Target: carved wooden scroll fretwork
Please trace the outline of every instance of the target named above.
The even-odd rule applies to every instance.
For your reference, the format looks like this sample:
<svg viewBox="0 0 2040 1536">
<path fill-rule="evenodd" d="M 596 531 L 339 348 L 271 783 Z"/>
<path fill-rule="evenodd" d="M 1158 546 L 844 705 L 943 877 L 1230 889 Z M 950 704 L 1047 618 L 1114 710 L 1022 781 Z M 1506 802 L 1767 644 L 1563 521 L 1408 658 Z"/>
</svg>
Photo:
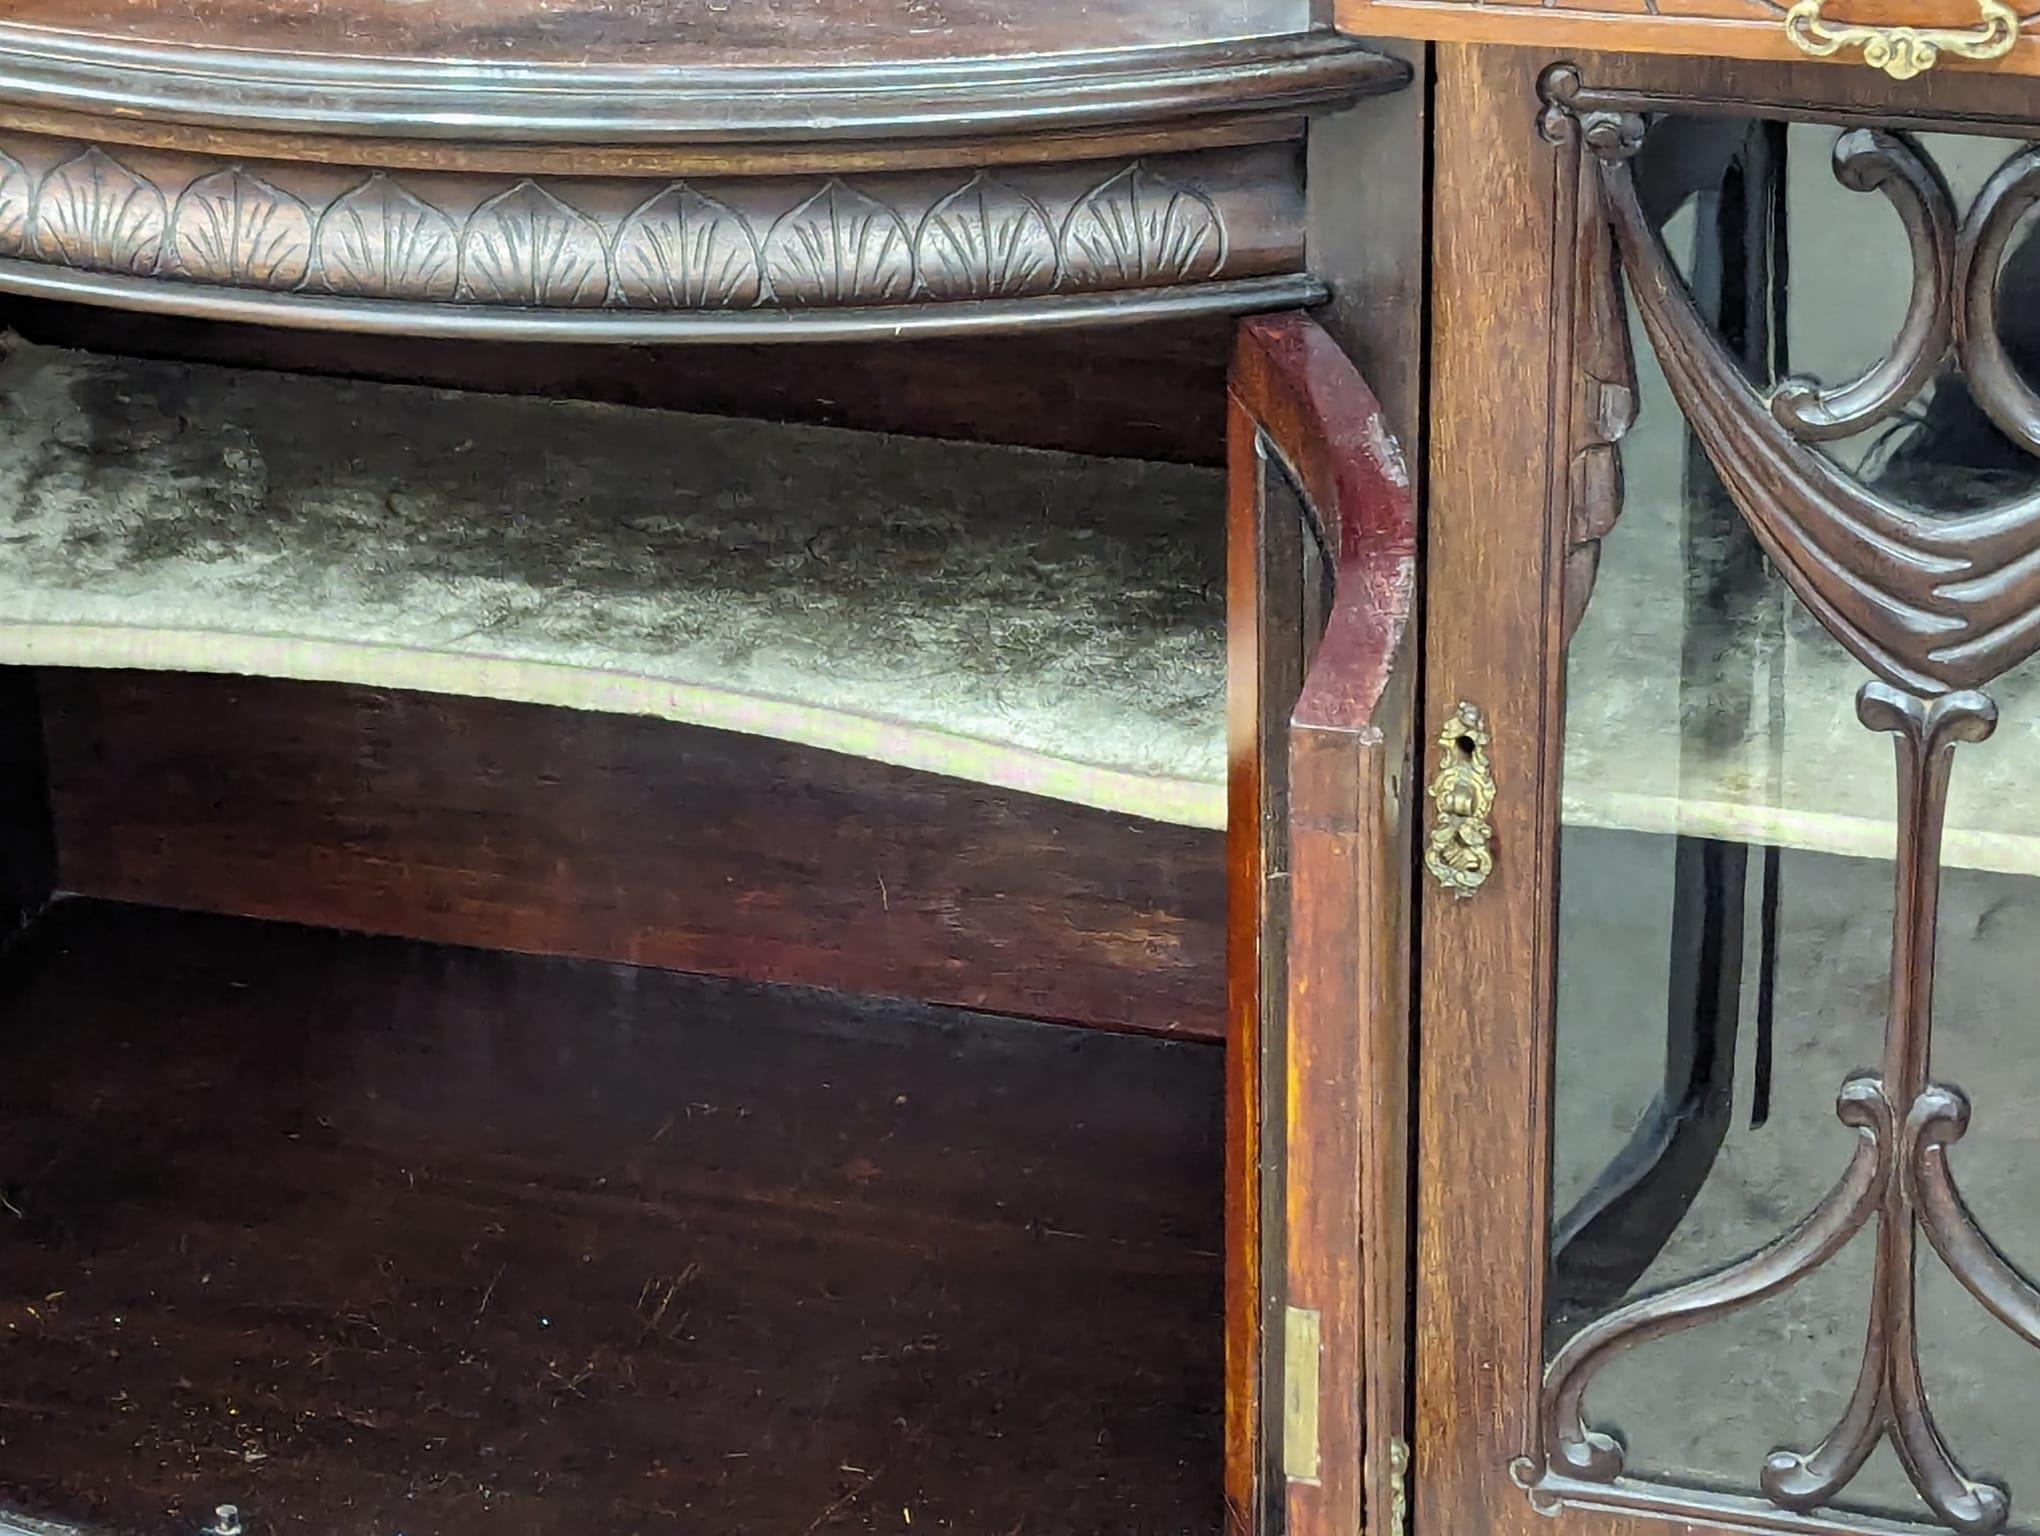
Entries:
<svg viewBox="0 0 2040 1536">
<path fill-rule="evenodd" d="M 1949 344 L 1937 325 L 1910 316 L 1894 356 L 1838 390 L 1790 379 L 1768 394 L 1757 391 L 1702 321 L 1641 209 L 1626 157 L 1597 158 L 1599 179 L 1639 312 L 1676 398 L 1748 521 L 1801 600 L 1868 669 L 1894 686 L 1925 696 L 1983 685 L 2029 657 L 2040 640 L 2040 493 L 1961 515 L 1938 515 L 1901 504 L 1862 483 L 1809 444 L 1831 434 L 1830 417 L 1870 426 L 1909 405 L 1944 359 Z M 1912 198 L 1919 181 L 1890 174 L 1876 181 L 1915 233 L 1915 250 L 1932 253 L 1942 236 L 1918 225 L 1930 217 L 1931 198 Z M 1838 158 L 1924 159 L 1924 152 L 1904 136 L 1851 132 L 1838 145 Z M 1976 259 L 1935 261 L 1935 269 L 1960 273 L 1972 289 L 1997 275 Z M 1978 353 L 1977 330 L 1965 325 L 1953 348 L 1964 361 Z M 1591 121 L 1585 127 L 1590 148 L 1612 142 L 1616 135 Z M 1937 308 L 1950 301 L 1916 284 L 1914 300 Z M 1996 409 L 2011 414 L 2019 408 L 2000 388 Z M 1960 309 L 1974 313 L 1975 302 L 1957 294 Z"/>
<path fill-rule="evenodd" d="M 1922 1498 L 1943 1523 L 1966 1536 L 1990 1536 L 2010 1517 L 2007 1490 L 1965 1474 L 1935 1422 L 1923 1384 L 1915 1324 L 1916 1233 L 1984 1307 L 2026 1342 L 2040 1346 L 2040 1292 L 1996 1248 L 1961 1199 L 1948 1156 L 1970 1121 L 1966 1098 L 1931 1078 L 1932 988 L 1943 824 L 1955 748 L 1990 737 L 1998 710 L 1981 689 L 2040 649 L 2040 492 L 1974 512 L 1937 515 L 1874 491 L 1811 445 L 1888 420 L 1911 403 L 1953 354 L 1979 402 L 2013 439 L 2040 453 L 2040 398 L 2010 364 L 1995 331 L 1996 282 L 2010 228 L 2040 195 L 2040 150 L 2025 148 L 2003 164 L 1959 223 L 1947 185 L 1921 145 L 1902 134 L 1857 129 L 1840 137 L 1834 167 L 1844 186 L 1885 196 L 1911 240 L 1915 276 L 1907 319 L 1886 357 L 1835 387 L 1795 377 L 1766 390 L 1752 383 L 1687 294 L 1639 196 L 1631 164 L 1648 125 L 1630 113 L 1574 113 L 1570 81 L 1553 78 L 1550 109 L 1584 148 L 1580 205 L 1604 215 L 1637 309 L 1676 400 L 1735 502 L 1796 595 L 1873 675 L 1856 698 L 1862 724 L 1896 738 L 1899 820 L 1890 998 L 1881 1068 L 1843 1084 L 1837 1113 L 1855 1132 L 1855 1149 L 1834 1188 L 1793 1227 L 1750 1259 L 1609 1313 L 1571 1338 L 1546 1369 L 1542 1429 L 1546 1475 L 1607 1484 L 1624 1473 L 1624 1448 L 1586 1420 L 1585 1393 L 1605 1363 L 1644 1342 L 1720 1317 L 1791 1287 L 1871 1225 L 1877 1233 L 1869 1328 L 1858 1379 L 1842 1418 L 1808 1450 L 1776 1450 L 1760 1471 L 1760 1489 L 1778 1507 L 1805 1512 L 1832 1502 L 1887 1437 Z M 1579 268 L 1592 274 L 1604 248 L 1583 226 Z"/>
</svg>

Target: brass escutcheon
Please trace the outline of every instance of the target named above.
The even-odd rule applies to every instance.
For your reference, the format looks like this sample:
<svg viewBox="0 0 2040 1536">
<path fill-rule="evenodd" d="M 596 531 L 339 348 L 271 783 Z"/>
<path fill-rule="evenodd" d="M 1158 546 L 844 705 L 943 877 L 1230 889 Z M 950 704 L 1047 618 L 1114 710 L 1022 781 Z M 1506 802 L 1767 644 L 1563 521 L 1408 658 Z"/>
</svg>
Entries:
<svg viewBox="0 0 2040 1536">
<path fill-rule="evenodd" d="M 1823 0 L 1797 0 L 1786 13 L 1785 26 L 1789 38 L 1803 52 L 1825 58 L 1849 47 L 1862 47 L 1864 62 L 1897 80 L 1908 80 L 1934 67 L 1943 51 L 1968 60 L 1992 60 L 2003 56 L 2012 49 L 2020 31 L 2020 17 L 2000 0 L 1979 0 L 1980 23 L 1973 29 L 1920 28 L 1900 26 L 1831 25 L 1821 15 Z"/>
<path fill-rule="evenodd" d="M 1461 701 L 1435 738 L 1442 759 L 1427 789 L 1436 810 L 1424 857 L 1427 870 L 1459 899 L 1470 896 L 1484 884 L 1493 870 L 1491 813 L 1496 793 L 1489 755 L 1490 738 L 1484 714 L 1476 705 Z"/>
</svg>

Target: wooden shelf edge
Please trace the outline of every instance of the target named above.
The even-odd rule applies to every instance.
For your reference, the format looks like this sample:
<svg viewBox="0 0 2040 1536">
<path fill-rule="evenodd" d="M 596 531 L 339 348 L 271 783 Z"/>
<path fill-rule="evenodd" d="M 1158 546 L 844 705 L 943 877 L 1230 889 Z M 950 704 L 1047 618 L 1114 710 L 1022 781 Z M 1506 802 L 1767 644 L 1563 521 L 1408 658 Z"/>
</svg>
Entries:
<svg viewBox="0 0 2040 1536">
<path fill-rule="evenodd" d="M 0 292 L 163 315 L 301 329 L 334 329 L 366 334 L 458 340 L 495 340 L 608 344 L 741 344 L 891 340 L 1057 330 L 1307 307 L 1323 302 L 1327 290 L 1316 277 L 1302 273 L 1207 283 L 1006 300 L 980 300 L 842 308 L 649 311 L 530 309 L 283 294 L 72 270 L 31 261 L 0 259 Z"/>
<path fill-rule="evenodd" d="M 420 59 L 301 55 L 211 46 L 146 44 L 0 22 L 0 104 L 232 128 L 460 143 L 589 144 L 758 141 L 811 142 L 884 136 L 922 139 L 992 132 L 1022 134 L 1331 106 L 1398 89 L 1410 79 L 1408 65 L 1328 30 L 1225 41 L 992 58 L 808 66 L 506 65 Z"/>
</svg>

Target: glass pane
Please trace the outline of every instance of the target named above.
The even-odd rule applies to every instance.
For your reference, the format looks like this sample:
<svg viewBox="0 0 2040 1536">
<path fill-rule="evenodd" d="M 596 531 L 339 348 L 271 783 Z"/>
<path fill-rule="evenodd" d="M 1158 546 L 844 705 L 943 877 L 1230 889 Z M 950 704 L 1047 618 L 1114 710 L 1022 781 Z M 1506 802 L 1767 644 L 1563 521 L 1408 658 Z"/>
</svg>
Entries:
<svg viewBox="0 0 2040 1536">
<path fill-rule="evenodd" d="M 1852 1072 L 1879 1067 L 1890 995 L 1898 814 L 1893 739 L 1859 723 L 1854 697 L 1870 675 L 1809 613 L 1765 556 L 1690 433 L 1633 317 L 1641 419 L 1622 446 L 1626 496 L 1568 658 L 1547 1351 L 1631 1300 L 1719 1270 L 1777 1238 L 1821 1202 L 1847 1165 L 1858 1134 L 1836 1118 L 1836 1092 Z M 1911 258 L 1889 204 L 1839 186 L 1830 164 L 1837 130 L 1725 121 L 1656 122 L 1636 163 L 1640 196 L 1706 318 L 1758 383 L 1801 373 L 1838 383 L 1882 358 L 1907 314 Z M 1949 1159 L 1980 1224 L 2015 1263 L 2040 1268 L 2040 1193 L 2025 1105 L 2040 1095 L 2026 982 L 2040 937 L 2040 668 L 2026 663 L 1988 686 L 2002 717 L 1993 739 L 1955 752 L 1947 819 L 1931 1077 L 1969 1090 L 1974 1121 Z M 1625 1442 L 1628 1475 L 1759 1495 L 1759 1474 L 1774 1448 L 1811 1449 L 1843 1415 L 1865 1351 L 1877 1230 L 1873 1221 L 1835 1259 L 1765 1302 L 1629 1350 L 1591 1378 L 1586 1419 Z M 1917 1255 L 1919 1347 L 1932 1409 L 1964 1469 L 2011 1485 L 2013 1530 L 2040 1530 L 2040 1453 L 2025 1427 L 2040 1417 L 2040 1356 L 1981 1309 L 1921 1238 Z M 1900 416 L 1822 450 L 1887 497 L 1944 515 L 2033 492 L 2038 464 L 1997 432 L 1954 374 L 1938 379 Z M 1882 1446 L 1832 1506 L 1931 1520 L 1890 1445 Z M 1962 209 L 2015 145 L 1935 136 L 1926 142 Z M 2008 351 L 2040 363 L 2040 322 L 2021 337 L 2016 294 L 2040 291 L 2040 240 L 2017 237 L 2003 277 Z"/>
</svg>

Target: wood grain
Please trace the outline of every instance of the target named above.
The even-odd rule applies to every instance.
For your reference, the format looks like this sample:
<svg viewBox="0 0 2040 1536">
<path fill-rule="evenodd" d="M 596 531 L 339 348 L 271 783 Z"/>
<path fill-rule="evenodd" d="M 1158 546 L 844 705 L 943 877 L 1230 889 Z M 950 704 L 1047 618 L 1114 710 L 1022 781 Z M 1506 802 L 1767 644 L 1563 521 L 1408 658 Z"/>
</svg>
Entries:
<svg viewBox="0 0 2040 1536">
<path fill-rule="evenodd" d="M 562 954 L 898 996 L 1130 1029 L 1216 1038 L 1223 1034 L 1224 897 L 1221 834 L 1150 823 L 773 742 L 639 719 L 315 684 L 101 672 L 41 674 L 60 885 L 75 893 L 539 954 Z"/>
<path fill-rule="evenodd" d="M 1286 733 L 1286 1013 L 1282 1086 L 1264 1085 L 1265 1117 L 1280 1113 L 1282 1305 L 1318 1314 L 1321 1344 L 1315 1476 L 1287 1467 L 1284 1528 L 1295 1536 L 1393 1529 L 1400 1496 L 1399 1446 L 1406 1436 L 1410 844 L 1407 820 L 1415 662 L 1409 648 L 1417 539 L 1408 471 L 1378 402 L 1326 333 L 1301 316 L 1245 324 L 1230 384 L 1235 409 L 1254 423 L 1289 470 L 1323 534 L 1333 591 Z"/>
<path fill-rule="evenodd" d="M 1515 0 L 1336 0 L 1336 24 L 1354 35 L 1474 44 L 1508 44 L 1553 51 L 1593 50 L 1651 55 L 1803 62 L 1808 58 L 1785 34 L 1785 7 L 1766 0 L 1601 0 L 1594 5 L 1538 6 Z M 1822 15 L 1832 23 L 1976 29 L 1980 14 L 1974 0 L 1841 0 L 1823 7 Z M 1975 80 L 1997 77 L 2015 80 L 2040 73 L 2040 37 L 2031 30 L 2032 6 L 2023 3 L 2013 6 L 2027 21 L 2028 30 L 2004 58 L 1976 64 L 1946 54 L 1933 72 L 1936 80 L 1959 92 Z M 1863 65 L 1859 50 L 1849 49 L 1809 66 L 1902 103 L 1926 83 L 1926 76 L 1898 83 Z"/>
<path fill-rule="evenodd" d="M 1427 880 L 1420 914 L 1423 1032 L 1418 1081 L 1415 1482 L 1412 1509 L 1419 1530 L 1528 1533 L 1539 1518 L 1509 1476 L 1510 1461 L 1534 1448 L 1534 1402 L 1540 1382 L 1549 1054 L 1533 1033 L 1551 994 L 1546 914 L 1554 840 L 1555 754 L 1553 634 L 1562 615 L 1562 555 L 1570 530 L 1554 520 L 1553 474 L 1564 475 L 1567 422 L 1551 414 L 1573 395 L 1567 342 L 1573 271 L 1554 251 L 1554 227 L 1571 231 L 1570 213 L 1556 204 L 1560 157 L 1535 131 L 1536 83 L 1544 55 L 1498 48 L 1448 47 L 1438 54 L 1431 421 L 1424 613 L 1427 721 L 1464 698 L 1488 713 L 1496 784 L 1494 873 L 1474 897 L 1461 901 Z"/>
<path fill-rule="evenodd" d="M 1307 142 L 1305 255 L 1307 268 L 1326 283 L 1332 296 L 1312 316 L 1343 349 L 1380 400 L 1392 432 L 1409 450 L 1414 492 L 1420 497 L 1422 466 L 1414 451 L 1423 431 L 1430 154 L 1430 51 L 1419 43 L 1376 44 L 1411 67 L 1414 79 L 1409 89 L 1367 100 L 1313 121 Z"/>
<path fill-rule="evenodd" d="M 10 0 L 1 16 L 14 27 L 169 48 L 199 46 L 371 60 L 464 61 L 502 65 L 834 62 L 847 59 L 1021 55 L 1077 46 L 1101 50 L 1148 41 L 1235 37 L 1301 26 L 1301 4 L 1256 5 L 1250 0 L 1187 0 L 1160 9 L 1142 0 L 945 0 L 936 8 L 908 0 L 767 0 L 716 8 L 675 0 L 327 0 L 313 7 L 278 7 L 270 0 Z"/>
<path fill-rule="evenodd" d="M 238 157 L 345 161 L 351 145 L 382 144 L 408 164 L 465 165 L 479 155 L 528 173 L 589 174 L 571 153 L 588 146 L 606 166 L 628 157 L 691 151 L 696 174 L 716 152 L 759 155 L 779 146 L 799 155 L 837 144 L 908 155 L 928 145 L 1062 140 L 1093 133 L 1194 130 L 1266 115 L 1287 118 L 1399 86 L 1408 76 L 1397 64 L 1317 23 L 1302 0 L 1203 0 L 1189 7 L 992 0 L 889 0 L 875 8 L 844 0 L 715 7 L 626 1 L 654 30 L 584 25 L 591 7 L 617 11 L 616 0 L 490 6 L 500 31 L 434 32 L 434 6 L 374 3 L 345 48 L 318 47 L 322 19 L 349 22 L 340 7 L 282 9 L 256 5 L 114 6 L 128 26 L 105 32 L 70 24 L 75 8 L 31 2 L 42 24 L 23 24 L 19 2 L 0 11 L 0 118 L 66 116 L 129 124 L 127 142 L 192 143 L 194 132 L 223 135 L 218 147 Z M 926 26 L 889 25 L 917 5 Z M 776 41 L 755 24 L 783 20 Z M 492 41 L 515 59 L 481 52 Z M 1214 4 L 1234 19 L 1214 23 Z"/>
<path fill-rule="evenodd" d="M 1231 778 L 1227 1197 L 1227 1500 L 1235 1531 L 1284 1528 L 1303 1536 L 1356 1530 L 1369 1503 L 1387 1519 L 1389 1445 L 1402 1438 L 1407 1290 L 1408 842 L 1393 807 L 1406 798 L 1412 666 L 1404 648 L 1414 581 L 1415 529 L 1409 474 L 1380 406 L 1333 339 L 1309 317 L 1291 314 L 1242 324 L 1229 380 L 1229 639 Z M 1285 1476 L 1282 1416 L 1285 1362 L 1273 1345 L 1289 1303 L 1313 1309 L 1323 1321 L 1322 1479 L 1308 1488 Z"/>
<path fill-rule="evenodd" d="M 129 1532 L 198 1529 L 231 1502 L 251 1536 L 402 1530 L 432 1536 L 1054 1530 L 1217 1533 L 1219 1054 L 1216 1049 L 596 965 L 505 956 L 72 901 L 10 971 L 0 1015 L 8 1056 L 0 1177 L 9 1204 L 0 1256 L 0 1323 L 8 1364 L 0 1502 Z"/>
<path fill-rule="evenodd" d="M 1275 467 L 1265 459 L 1258 424 L 1230 395 L 1227 413 L 1228 943 L 1226 1367 L 1227 1383 L 1226 1490 L 1233 1530 L 1244 1533 L 1264 1530 L 1279 1485 L 1269 1465 L 1268 1405 L 1280 1390 L 1279 1371 L 1267 1348 L 1270 1326 L 1279 1328 L 1279 1292 L 1272 1282 L 1280 1251 L 1280 1222 L 1269 1223 L 1270 1194 L 1279 1194 L 1281 1115 L 1269 1113 L 1271 1095 L 1279 1112 L 1282 1071 L 1282 1007 L 1288 934 L 1287 721 L 1302 683 L 1305 629 L 1302 508 L 1276 501 Z"/>
<path fill-rule="evenodd" d="M 1457 45 L 1439 51 L 1431 472 L 1426 605 L 1428 707 L 1466 697 L 1490 711 L 1497 782 L 1495 875 L 1464 903 L 1429 889 L 1421 910 L 1423 1027 L 1418 1114 L 1416 1523 L 1421 1528 L 1510 1536 L 1686 1536 L 1708 1530 L 1803 1532 L 1865 1529 L 1854 1517 L 1798 1512 L 1756 1495 L 1629 1484 L 1616 1491 L 1546 1468 L 1538 1395 L 1546 1373 L 1541 1321 L 1550 1225 L 1549 1178 L 1558 787 L 1563 721 L 1564 554 L 1576 532 L 1567 462 L 1585 406 L 1573 387 L 1576 158 L 1571 145 L 1541 140 L 1526 109 L 1549 53 Z M 1850 123 L 1986 130 L 2032 114 L 2029 89 L 2010 79 L 1936 76 L 1903 101 L 1873 77 L 1813 67 L 1581 54 L 1570 58 L 1606 110 L 1777 114 Z M 1966 1275 L 2012 1312 L 1993 1274 Z M 1933 1114 L 1955 1116 L 1953 1101 L 1932 1101 Z"/>
</svg>

